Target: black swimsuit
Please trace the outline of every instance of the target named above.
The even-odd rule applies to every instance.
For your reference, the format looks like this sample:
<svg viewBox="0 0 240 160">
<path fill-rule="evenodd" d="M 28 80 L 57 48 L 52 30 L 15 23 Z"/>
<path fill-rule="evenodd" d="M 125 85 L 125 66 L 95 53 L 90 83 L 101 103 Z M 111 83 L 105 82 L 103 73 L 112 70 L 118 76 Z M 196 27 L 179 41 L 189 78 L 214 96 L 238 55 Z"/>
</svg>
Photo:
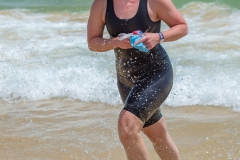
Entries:
<svg viewBox="0 0 240 160">
<path fill-rule="evenodd" d="M 128 49 L 115 48 L 114 50 L 116 57 L 116 66 L 118 83 L 118 87 L 122 100 L 125 104 L 123 109 L 128 111 L 140 118 L 144 124 L 143 128 L 144 127 L 150 126 L 158 121 L 162 116 L 160 110 L 160 106 L 165 100 L 169 94 L 171 90 L 173 81 L 173 75 L 171 63 L 168 56 L 166 52 L 160 44 L 158 44 L 152 49 L 147 53 L 141 52 L 134 48 Z M 144 31 L 148 30 L 148 32 L 156 33 L 160 32 L 160 21 L 154 22 L 149 18 L 147 7 L 147 0 L 140 0 L 138 10 L 136 14 L 133 18 L 127 20 L 118 18 L 115 13 L 114 10 L 113 0 L 107 0 L 106 20 L 105 20 L 107 29 L 111 37 L 117 37 L 121 33 L 130 33 L 135 30 L 139 30 Z"/>
</svg>

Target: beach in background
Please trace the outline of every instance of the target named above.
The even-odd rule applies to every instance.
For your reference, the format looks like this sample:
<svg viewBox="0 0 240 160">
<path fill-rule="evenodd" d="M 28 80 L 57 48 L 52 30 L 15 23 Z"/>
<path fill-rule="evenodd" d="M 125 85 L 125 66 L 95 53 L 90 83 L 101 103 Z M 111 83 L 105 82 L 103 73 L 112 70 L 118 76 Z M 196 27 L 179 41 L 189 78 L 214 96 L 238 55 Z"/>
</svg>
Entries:
<svg viewBox="0 0 240 160">
<path fill-rule="evenodd" d="M 43 159 L 50 160 L 60 159 L 65 160 L 73 159 L 88 160 L 122 160 L 126 159 L 124 152 L 117 135 L 117 119 L 122 106 L 116 83 L 115 56 L 112 51 L 102 53 L 92 52 L 87 48 L 86 33 L 87 21 L 92 0 L 48 0 L 43 1 L 31 0 L 12 0 L 6 1 L 0 0 L 0 128 L 0 159 L 33 160 Z M 179 148 L 181 159 L 188 160 L 240 160 L 240 44 L 240 1 L 234 0 L 203 0 L 199 1 L 187 0 L 180 1 L 174 0 L 173 1 L 188 23 L 189 34 L 179 41 L 163 44 L 170 57 L 174 71 L 174 82 L 172 91 L 162 107 L 162 112 L 165 118 L 169 132 Z M 145 141 L 149 151 L 151 160 L 158 160 L 157 156 L 148 139 L 143 135 Z M 167 25 L 163 23 L 161 30 L 168 29 Z M 108 37 L 107 30 L 103 36 Z"/>
</svg>

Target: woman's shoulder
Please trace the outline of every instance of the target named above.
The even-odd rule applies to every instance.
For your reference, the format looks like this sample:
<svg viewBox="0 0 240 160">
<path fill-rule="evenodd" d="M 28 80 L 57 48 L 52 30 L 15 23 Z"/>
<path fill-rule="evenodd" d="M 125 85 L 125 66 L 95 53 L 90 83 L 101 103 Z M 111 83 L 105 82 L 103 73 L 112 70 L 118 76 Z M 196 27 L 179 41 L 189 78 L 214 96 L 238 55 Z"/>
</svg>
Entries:
<svg viewBox="0 0 240 160">
<path fill-rule="evenodd" d="M 99 9 L 103 9 L 106 8 L 107 0 L 94 0 L 92 4 L 92 7 L 95 7 Z"/>
<path fill-rule="evenodd" d="M 149 5 L 150 5 L 159 10 L 162 9 L 176 8 L 175 7 L 175 6 L 173 2 L 171 1 L 173 0 L 151 0 L 150 2 L 149 0 Z"/>
<path fill-rule="evenodd" d="M 106 12 L 107 0 L 94 0 L 91 7 L 91 12 L 97 12 L 97 13 L 102 15 L 103 21 L 105 18 L 104 17 Z"/>
<path fill-rule="evenodd" d="M 171 13 L 173 13 L 178 12 L 173 2 L 171 1 L 173 0 L 153 0 L 149 1 L 149 6 L 152 7 L 153 12 L 158 15 L 158 16 L 161 20 L 162 16 L 166 16 L 166 14 Z"/>
</svg>

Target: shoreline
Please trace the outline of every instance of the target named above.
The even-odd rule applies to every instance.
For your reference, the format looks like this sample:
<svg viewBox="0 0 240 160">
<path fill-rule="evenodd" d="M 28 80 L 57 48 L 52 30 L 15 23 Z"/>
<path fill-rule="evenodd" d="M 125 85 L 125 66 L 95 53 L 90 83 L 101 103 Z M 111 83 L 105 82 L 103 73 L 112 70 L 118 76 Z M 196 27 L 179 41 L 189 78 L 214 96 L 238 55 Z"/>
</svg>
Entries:
<svg viewBox="0 0 240 160">
<path fill-rule="evenodd" d="M 118 115 L 121 109 L 121 105 L 113 106 L 104 103 L 61 100 L 49 100 L 47 101 L 12 103 L 0 102 L 1 106 L 0 123 L 2 129 L 0 132 L 0 156 L 6 159 L 47 159 L 51 160 L 55 159 L 64 160 L 74 159 L 87 160 L 91 160 L 95 159 L 102 160 L 126 160 L 124 152 L 117 135 L 117 121 Z M 162 112 L 164 117 L 170 134 L 179 149 L 181 159 L 187 160 L 196 159 L 215 159 L 222 160 L 239 158 L 240 146 L 240 119 L 239 121 L 240 113 L 231 111 L 231 109 L 211 106 L 196 106 L 174 107 L 162 106 Z M 147 146 L 149 153 L 149 159 L 154 160 L 159 159 L 147 137 L 141 133 Z"/>
</svg>

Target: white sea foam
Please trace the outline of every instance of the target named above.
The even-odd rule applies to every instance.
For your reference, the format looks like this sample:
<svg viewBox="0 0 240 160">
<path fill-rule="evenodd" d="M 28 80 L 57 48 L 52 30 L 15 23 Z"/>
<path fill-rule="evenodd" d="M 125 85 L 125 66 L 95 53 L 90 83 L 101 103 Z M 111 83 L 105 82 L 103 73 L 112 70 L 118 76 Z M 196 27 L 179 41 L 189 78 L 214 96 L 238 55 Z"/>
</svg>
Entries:
<svg viewBox="0 0 240 160">
<path fill-rule="evenodd" d="M 115 59 L 113 51 L 105 53 L 95 53 L 88 50 L 86 39 L 86 13 L 63 13 L 55 14 L 32 13 L 26 10 L 8 10 L 6 11 L 0 11 L 0 27 L 1 31 L 0 46 L 0 97 L 7 101 L 34 101 L 55 98 L 65 98 L 76 99 L 86 101 L 100 101 L 116 105 L 121 103 L 120 97 L 116 85 Z M 230 107 L 234 107 L 234 110 L 240 111 L 240 62 L 240 32 L 236 29 L 240 27 L 240 11 L 237 10 L 233 11 L 226 6 L 218 5 L 211 3 L 190 3 L 180 10 L 188 22 L 189 30 L 189 35 L 178 41 L 163 44 L 171 59 L 174 69 L 174 85 L 171 93 L 164 104 L 171 106 L 202 105 L 216 105 Z M 75 17 L 82 17 L 81 21 Z M 167 29 L 165 24 L 162 29 Z"/>
<path fill-rule="evenodd" d="M 195 105 L 216 105 L 232 107 L 236 110 L 240 110 L 240 84 L 239 86 L 240 78 L 240 52 L 239 54 L 240 46 L 240 33 L 235 29 L 240 27 L 239 20 L 240 22 L 240 12 L 236 10 L 234 12 L 226 6 L 221 5 L 217 5 L 213 3 L 190 3 L 181 10 L 187 20 L 189 29 L 189 34 L 181 40 L 170 44 L 166 44 L 167 51 L 169 50 L 175 69 L 175 83 L 171 94 L 166 103 L 172 106 Z"/>
</svg>

